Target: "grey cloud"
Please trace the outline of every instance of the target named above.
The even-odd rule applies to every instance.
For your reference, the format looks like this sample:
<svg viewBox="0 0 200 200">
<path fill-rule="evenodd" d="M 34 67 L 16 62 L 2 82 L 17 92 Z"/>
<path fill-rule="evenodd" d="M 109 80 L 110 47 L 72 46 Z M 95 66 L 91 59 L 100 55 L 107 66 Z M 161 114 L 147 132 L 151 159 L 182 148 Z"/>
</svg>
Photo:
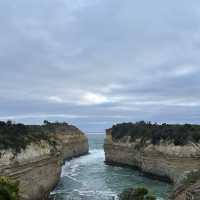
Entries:
<svg viewBox="0 0 200 200">
<path fill-rule="evenodd" d="M 0 20 L 1 24 L 0 33 L 0 119 L 11 118 L 28 123 L 39 123 L 45 118 L 53 120 L 65 120 L 76 124 L 85 130 L 102 130 L 119 121 L 151 120 L 161 122 L 190 122 L 198 123 L 200 78 L 199 79 L 200 65 L 200 42 L 199 31 L 200 27 L 199 12 L 200 3 L 196 0 L 191 2 L 185 0 L 169 1 L 129 1 L 124 2 L 116 0 L 60 0 L 56 1 L 50 0 L 13 1 L 9 0 L 0 2 Z M 88 98 L 84 98 L 88 93 L 92 94 Z"/>
</svg>

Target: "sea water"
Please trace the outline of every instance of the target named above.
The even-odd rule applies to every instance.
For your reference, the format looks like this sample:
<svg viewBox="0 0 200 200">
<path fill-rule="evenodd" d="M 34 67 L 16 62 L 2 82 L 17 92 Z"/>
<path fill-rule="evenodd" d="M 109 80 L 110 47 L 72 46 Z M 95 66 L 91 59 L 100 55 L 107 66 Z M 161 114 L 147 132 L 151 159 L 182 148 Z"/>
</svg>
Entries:
<svg viewBox="0 0 200 200">
<path fill-rule="evenodd" d="M 59 183 L 53 192 L 51 192 L 51 198 L 55 200 L 114 200 L 118 199 L 117 195 L 122 191 L 127 188 L 134 187 L 146 187 L 156 196 L 158 200 L 166 200 L 168 195 L 172 189 L 172 186 L 166 183 L 155 180 L 152 180 L 141 175 L 141 173 L 132 169 L 112 166 L 109 166 L 104 163 L 105 160 L 103 148 L 103 144 L 105 135 L 103 134 L 88 134 L 89 143 L 90 147 L 90 154 L 77 158 L 71 160 L 66 162 L 62 169 L 62 172 Z"/>
</svg>

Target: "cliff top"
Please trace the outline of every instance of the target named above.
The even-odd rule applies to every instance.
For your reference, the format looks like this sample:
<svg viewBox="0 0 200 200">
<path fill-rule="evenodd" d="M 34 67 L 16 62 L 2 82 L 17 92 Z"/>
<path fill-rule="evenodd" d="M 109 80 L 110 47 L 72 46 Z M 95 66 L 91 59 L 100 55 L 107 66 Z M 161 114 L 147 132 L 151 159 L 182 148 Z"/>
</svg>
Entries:
<svg viewBox="0 0 200 200">
<path fill-rule="evenodd" d="M 16 124 L 9 121 L 6 122 L 0 121 L 0 149 L 9 149 L 7 148 L 15 149 L 17 152 L 21 150 L 19 149 L 24 149 L 26 146 L 32 142 L 37 142 L 41 140 L 46 140 L 50 142 L 50 134 L 58 133 L 71 134 L 83 134 L 79 129 L 74 126 L 68 124 L 64 122 L 64 123 L 55 122 L 53 123 L 46 121 L 41 125 L 25 125 L 20 123 Z"/>
<path fill-rule="evenodd" d="M 147 123 L 143 121 L 139 122 L 133 123 L 124 123 L 113 125 L 112 129 L 107 129 L 107 134 L 111 134 L 113 139 L 117 141 L 122 140 L 126 137 L 129 136 L 130 140 L 132 142 L 138 139 L 142 142 L 149 141 L 153 144 L 158 144 L 162 141 L 171 142 L 169 143 L 174 143 L 174 145 L 185 145 L 189 143 L 189 142 L 198 143 L 200 140 L 200 125 L 186 124 L 182 125 L 178 124 L 153 124 L 149 122 Z"/>
</svg>

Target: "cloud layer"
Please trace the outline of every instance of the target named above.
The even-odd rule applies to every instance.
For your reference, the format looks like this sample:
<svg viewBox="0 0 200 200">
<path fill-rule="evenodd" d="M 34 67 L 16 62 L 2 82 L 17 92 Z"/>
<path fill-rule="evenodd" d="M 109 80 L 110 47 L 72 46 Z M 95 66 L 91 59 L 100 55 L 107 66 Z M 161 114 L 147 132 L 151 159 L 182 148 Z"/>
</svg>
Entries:
<svg viewBox="0 0 200 200">
<path fill-rule="evenodd" d="M 192 1 L 180 0 L 175 1 L 171 0 L 165 2 L 157 0 L 147 1 L 143 0 L 139 1 L 133 0 L 122 1 L 114 0 L 45 0 L 15 1 L 7 0 L 0 2 L 0 95 L 0 119 L 10 119 L 27 123 L 41 123 L 43 119 L 68 121 L 77 125 L 85 131 L 102 131 L 116 122 L 144 120 L 161 122 L 178 123 L 190 122 L 199 124 L 200 100 L 200 21 L 200 2 L 196 0 Z"/>
</svg>

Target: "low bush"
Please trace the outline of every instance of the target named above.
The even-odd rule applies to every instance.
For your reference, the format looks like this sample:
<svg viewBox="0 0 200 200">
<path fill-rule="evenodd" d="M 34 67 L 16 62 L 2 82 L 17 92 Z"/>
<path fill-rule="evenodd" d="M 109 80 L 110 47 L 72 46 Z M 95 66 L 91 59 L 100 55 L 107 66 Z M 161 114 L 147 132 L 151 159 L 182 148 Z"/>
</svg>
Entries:
<svg viewBox="0 0 200 200">
<path fill-rule="evenodd" d="M 55 145 L 55 140 L 52 140 L 52 138 L 49 133 L 54 133 L 58 131 L 64 131 L 69 128 L 73 128 L 76 129 L 74 127 L 69 125 L 66 123 L 57 123 L 59 122 L 51 123 L 45 120 L 43 125 L 25 125 L 20 123 L 16 124 L 9 121 L 6 122 L 0 121 L 0 149 L 9 149 L 9 148 L 16 151 L 16 152 L 20 152 L 21 149 L 25 149 L 27 145 L 31 143 L 32 142 L 38 142 L 42 140 L 47 140 L 50 144 Z"/>
<path fill-rule="evenodd" d="M 19 183 L 10 179 L 11 178 L 4 177 L 0 177 L 0 200 L 19 200 Z"/>
<path fill-rule="evenodd" d="M 143 121 L 139 122 L 133 123 L 126 123 L 118 124 L 114 125 L 111 129 L 111 133 L 114 140 L 119 140 L 123 138 L 125 136 L 130 136 L 132 141 L 134 141 L 139 138 L 140 138 L 141 143 L 145 143 L 146 140 L 151 141 L 152 144 L 159 144 L 161 140 L 162 141 L 167 141 L 171 143 L 174 143 L 174 145 L 185 145 L 189 142 L 199 143 L 200 139 L 200 125 L 184 124 L 185 125 L 176 124 L 172 125 L 168 124 L 153 124 L 150 122 L 147 123 Z"/>
<path fill-rule="evenodd" d="M 120 194 L 119 195 L 119 200 L 156 200 L 156 197 L 152 195 L 150 195 L 148 189 L 147 189 L 143 187 L 141 187 L 134 189 L 135 188 L 130 188 L 125 190 Z"/>
</svg>

